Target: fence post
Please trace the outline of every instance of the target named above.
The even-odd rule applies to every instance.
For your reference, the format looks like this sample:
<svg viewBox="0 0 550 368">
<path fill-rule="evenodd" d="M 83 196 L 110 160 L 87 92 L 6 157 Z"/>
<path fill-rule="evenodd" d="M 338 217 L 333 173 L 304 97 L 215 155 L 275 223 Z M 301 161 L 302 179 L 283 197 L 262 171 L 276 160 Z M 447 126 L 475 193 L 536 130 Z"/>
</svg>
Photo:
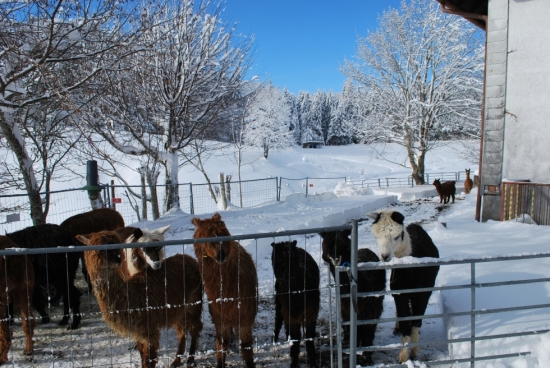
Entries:
<svg viewBox="0 0 550 368">
<path fill-rule="evenodd" d="M 350 324 L 349 329 L 350 339 L 349 368 L 356 368 L 356 357 L 357 335 L 357 311 L 355 310 L 352 290 L 351 279 L 350 281 L 350 295 L 349 299 L 350 307 Z M 351 265 L 351 273 L 354 280 L 357 280 L 358 244 L 358 221 L 354 218 L 351 222 L 352 226 L 351 237 L 351 256 L 350 261 Z"/>
<path fill-rule="evenodd" d="M 307 199 L 308 196 L 308 185 L 309 187 L 308 182 L 308 177 L 306 177 L 306 186 L 305 195 Z"/>
<path fill-rule="evenodd" d="M 380 189 L 381 187 L 381 182 L 379 177 L 378 179 L 378 185 Z"/>
<path fill-rule="evenodd" d="M 455 181 L 458 182 L 459 180 L 460 174 L 455 172 Z"/>
<path fill-rule="evenodd" d="M 386 178 L 386 187 L 389 187 L 389 180 L 390 179 Z"/>
<path fill-rule="evenodd" d="M 189 183 L 190 199 L 190 214 L 194 214 L 194 210 L 193 195 L 193 190 L 192 183 Z"/>
<path fill-rule="evenodd" d="M 342 334 L 342 323 L 341 318 L 340 284 L 340 266 L 335 266 L 335 295 L 336 317 L 336 331 L 338 351 L 338 366 L 339 368 L 343 367 L 343 363 Z M 351 332 L 351 325 L 350 330 Z"/>
<path fill-rule="evenodd" d="M 426 173 L 426 177 L 427 179 L 426 181 L 429 185 L 430 180 L 429 179 L 429 175 L 430 174 Z"/>
<path fill-rule="evenodd" d="M 115 198 L 115 191 L 114 180 L 111 180 L 111 198 Z M 116 205 L 114 202 L 106 207 L 111 208 L 112 208 L 116 210 Z"/>
<path fill-rule="evenodd" d="M 281 183 L 281 177 L 276 177 L 276 195 L 277 201 L 280 201 L 280 197 Z"/>
</svg>

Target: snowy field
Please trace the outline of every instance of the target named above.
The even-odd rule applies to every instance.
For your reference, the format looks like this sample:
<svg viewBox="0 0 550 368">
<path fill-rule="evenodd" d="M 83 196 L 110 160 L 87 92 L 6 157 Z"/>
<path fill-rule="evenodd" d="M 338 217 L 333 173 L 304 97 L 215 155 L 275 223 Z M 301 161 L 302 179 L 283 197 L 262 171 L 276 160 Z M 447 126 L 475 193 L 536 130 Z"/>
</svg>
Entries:
<svg viewBox="0 0 550 368">
<path fill-rule="evenodd" d="M 352 219 L 360 219 L 359 246 L 377 250 L 365 213 L 384 208 L 392 208 L 404 214 L 406 223 L 419 222 L 425 227 L 439 249 L 441 258 L 452 260 L 465 258 L 540 253 L 547 252 L 550 228 L 514 222 L 475 223 L 475 190 L 469 195 L 459 194 L 454 204 L 441 206 L 433 186 L 396 189 L 386 191 L 352 188 L 339 185 L 331 191 L 305 196 L 298 193 L 278 202 L 252 209 L 233 209 L 220 213 L 232 235 L 247 234 L 340 225 Z M 9 356 L 13 367 L 87 367 L 96 366 L 139 367 L 139 355 L 131 341 L 111 333 L 100 318 L 94 296 L 87 293 L 85 285 L 80 279 L 79 288 L 86 294 L 82 298 L 83 324 L 79 330 L 68 331 L 54 324 L 37 326 L 35 333 L 35 353 L 31 358 L 21 355 L 24 341 L 19 323 L 14 328 L 14 345 Z M 408 175 L 408 169 L 391 162 L 404 162 L 404 153 L 393 147 L 381 158 L 364 146 L 326 147 L 321 150 L 303 150 L 296 148 L 287 152 L 273 153 L 268 161 L 257 161 L 246 175 L 260 171 L 263 178 L 267 175 L 294 177 L 313 176 L 378 177 Z M 254 328 L 256 361 L 259 367 L 289 366 L 288 343 L 272 344 L 274 322 L 274 282 L 271 264 L 271 242 L 290 239 L 284 238 L 245 240 L 240 243 L 252 254 L 258 272 L 260 307 Z M 477 343 L 477 355 L 531 352 L 527 356 L 477 363 L 475 367 L 549 367 L 550 333 L 528 337 L 514 338 Z M 501 314 L 481 315 L 476 317 L 477 335 L 487 335 L 548 329 L 550 324 L 547 308 Z M 476 306 L 481 309 L 548 303 L 550 290 L 547 283 L 481 289 L 476 292 Z M 483 263 L 476 268 L 477 282 L 488 282 L 550 277 L 550 262 L 547 258 L 525 261 Z M 321 276 L 322 300 L 317 333 L 317 349 L 324 367 L 329 367 L 328 324 L 331 314 L 329 309 L 328 270 L 321 260 L 320 237 L 316 234 L 290 237 L 310 253 L 320 266 Z M 470 333 L 470 316 L 426 320 L 421 330 L 421 341 L 468 337 Z M 476 168 L 458 153 L 462 146 L 455 144 L 439 148 L 428 155 L 427 172 L 461 171 L 466 167 Z M 433 293 L 426 314 L 466 311 L 470 308 L 469 289 Z M 191 238 L 194 230 L 189 213 L 174 213 L 156 221 L 134 225 L 155 228 L 170 224 L 167 240 Z M 433 344 L 420 348 L 419 361 L 408 365 L 422 366 L 422 361 L 455 359 L 469 357 L 469 342 L 451 346 Z M 208 367 L 216 364 L 213 326 L 205 303 L 203 318 L 205 324 L 196 361 L 199 366 Z M 442 266 L 436 282 L 437 286 L 466 284 L 470 282 L 470 265 Z M 169 367 L 176 347 L 175 333 L 168 331 L 162 335 L 158 367 Z M 378 325 L 375 345 L 382 346 L 400 343 L 400 338 L 392 335 L 393 322 Z M 372 357 L 376 366 L 397 363 L 397 350 L 376 351 Z M 235 341 L 228 356 L 229 366 L 240 366 L 242 361 Z M 396 315 L 391 296 L 387 295 L 384 302 L 383 318 Z M 190 246 L 173 246 L 166 250 L 168 254 L 180 253 L 195 254 Z M 228 173 L 229 162 L 220 160 L 209 167 L 213 174 L 222 170 Z M 55 306 L 51 315 L 60 314 L 60 306 Z M 213 214 L 198 216 L 205 219 Z"/>
</svg>

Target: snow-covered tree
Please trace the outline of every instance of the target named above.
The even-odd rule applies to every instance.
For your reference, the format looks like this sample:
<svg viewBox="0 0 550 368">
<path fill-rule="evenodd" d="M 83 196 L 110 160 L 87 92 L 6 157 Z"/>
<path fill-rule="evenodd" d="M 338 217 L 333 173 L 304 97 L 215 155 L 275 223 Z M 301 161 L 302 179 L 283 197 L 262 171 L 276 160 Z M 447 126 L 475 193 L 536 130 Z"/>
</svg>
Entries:
<svg viewBox="0 0 550 368">
<path fill-rule="evenodd" d="M 202 1 L 187 0 L 177 3 L 171 3 L 160 10 L 148 9 L 147 16 L 152 26 L 150 31 L 143 34 L 140 38 L 148 50 L 122 65 L 111 75 L 110 91 L 102 96 L 100 113 L 93 112 L 92 126 L 119 151 L 134 155 L 153 155 L 164 165 L 167 190 L 166 210 L 179 207 L 178 188 L 179 154 L 197 139 L 207 139 L 216 135 L 220 131 L 225 131 L 220 125 L 229 123 L 223 112 L 229 108 L 242 83 L 249 59 L 250 40 L 239 41 L 236 37 L 236 29 L 225 25 L 221 18 L 222 9 L 208 0 Z M 148 137 L 152 134 L 162 137 L 162 146 L 151 145 Z M 105 129 L 104 121 L 112 121 L 116 129 Z"/>
<path fill-rule="evenodd" d="M 463 18 L 443 13 L 435 0 L 412 0 L 408 2 L 403 1 L 399 10 L 391 9 L 383 13 L 379 20 L 379 26 L 377 30 L 358 40 L 358 50 L 355 61 L 346 61 L 342 72 L 364 88 L 364 112 L 363 121 L 366 140 L 372 137 L 383 141 L 399 143 L 406 148 L 414 180 L 419 184 L 424 184 L 425 156 L 433 147 L 443 132 L 474 132 L 479 129 L 483 78 L 483 36 Z"/>
<path fill-rule="evenodd" d="M 267 160 L 270 149 L 282 149 L 294 145 L 294 140 L 293 135 L 289 128 L 290 110 L 289 105 L 285 102 L 285 97 L 278 87 L 268 84 L 257 91 L 246 116 L 246 126 L 244 134 L 245 140 L 249 145 L 263 148 L 263 155 Z"/>
<path fill-rule="evenodd" d="M 31 218 L 34 224 L 46 223 L 46 215 L 39 192 L 47 187 L 47 179 L 72 144 L 63 145 L 64 139 L 58 133 L 67 126 L 71 116 L 93 98 L 93 86 L 99 76 L 117 60 L 113 59 L 113 51 L 124 45 L 125 51 L 117 55 L 122 58 L 136 52 L 132 45 L 136 30 L 128 24 L 134 14 L 127 14 L 130 8 L 125 2 L 97 0 L 92 4 L 83 0 L 66 1 L 62 0 L 46 1 L 31 0 L 27 1 L 1 1 L 0 7 L 0 130 L 7 149 L 13 154 L 17 176 L 22 178 L 23 185 L 29 199 Z M 53 153 L 63 146 L 64 152 Z M 52 146 L 50 152 L 46 154 L 47 146 Z"/>
</svg>

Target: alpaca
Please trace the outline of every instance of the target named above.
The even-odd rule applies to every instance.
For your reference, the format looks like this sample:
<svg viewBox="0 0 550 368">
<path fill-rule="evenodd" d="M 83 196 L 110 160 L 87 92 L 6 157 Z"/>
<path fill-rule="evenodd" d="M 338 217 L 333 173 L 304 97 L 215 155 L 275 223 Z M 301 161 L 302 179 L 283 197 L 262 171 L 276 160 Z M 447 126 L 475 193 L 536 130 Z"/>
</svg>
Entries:
<svg viewBox="0 0 550 368">
<path fill-rule="evenodd" d="M 473 187 L 473 181 L 470 177 L 470 169 L 465 169 L 466 177 L 464 184 L 465 193 L 468 194 L 470 193 Z"/>
<path fill-rule="evenodd" d="M 335 270 L 334 260 L 338 264 L 349 263 L 351 259 L 351 241 L 348 237 L 352 234 L 350 230 L 343 231 L 323 232 L 320 234 L 323 239 L 322 244 L 322 257 L 324 261 L 328 263 L 334 278 Z M 385 270 L 373 270 L 369 271 L 359 271 L 357 277 L 357 282 L 358 292 L 363 292 L 384 291 L 386 287 L 386 274 Z M 357 304 L 358 308 L 357 315 L 357 320 L 377 319 L 381 316 L 383 309 L 383 305 L 384 295 L 379 296 L 357 297 Z M 377 324 L 365 324 L 357 326 L 357 345 L 366 347 L 374 345 L 373 344 Z M 368 248 L 358 249 L 358 262 L 379 262 L 380 260 L 376 254 Z M 349 298 L 341 298 L 341 303 L 342 318 L 345 322 L 350 320 L 350 303 Z M 350 293 L 349 280 L 347 273 L 340 273 L 341 289 L 341 293 L 346 294 Z M 362 357 L 364 359 L 363 363 L 367 365 L 372 365 L 372 352 L 363 352 Z M 344 335 L 349 337 L 349 326 L 344 326 Z"/>
<path fill-rule="evenodd" d="M 431 238 L 421 226 L 415 223 L 404 226 L 404 216 L 396 211 L 384 211 L 367 214 L 367 217 L 374 219 L 371 229 L 380 250 L 380 258 L 387 263 L 394 257 L 399 258 L 410 256 L 417 258 L 429 257 L 434 258 L 439 258 L 439 253 Z M 391 274 L 390 287 L 392 291 L 407 289 L 426 288 L 434 287 L 436 278 L 439 270 L 439 266 L 423 266 L 425 267 L 402 268 L 393 269 Z M 427 307 L 432 291 L 400 293 L 393 295 L 396 308 L 397 317 L 423 316 Z M 402 337 L 402 347 L 398 361 L 402 363 L 417 356 L 418 350 L 417 346 L 410 348 L 410 356 L 406 344 L 411 343 L 417 343 L 419 339 L 419 331 L 422 324 L 422 319 L 399 321 L 398 330 Z"/>
<path fill-rule="evenodd" d="M 435 186 L 440 198 L 440 203 L 442 203 L 447 204 L 449 201 L 451 196 L 452 198 L 452 203 L 454 203 L 455 199 L 456 189 L 455 185 L 456 181 L 449 181 L 442 183 L 441 183 L 439 179 L 435 179 L 433 183 L 434 187 Z"/>
<path fill-rule="evenodd" d="M 32 297 L 34 285 L 34 269 L 31 260 L 25 256 L 4 256 L 0 258 L 0 364 L 8 362 L 8 353 L 11 346 L 11 342 L 12 334 L 9 327 L 9 319 L 11 316 L 6 317 L 5 313 L 9 303 L 15 308 L 20 310 L 22 321 L 22 326 L 26 339 L 26 345 L 24 351 L 25 356 L 33 353 L 33 343 L 32 339 L 33 333 Z M 0 250 L 4 250 L 8 248 L 17 248 L 17 245 L 7 237 L 0 235 Z"/>
<path fill-rule="evenodd" d="M 241 354 L 247 368 L 255 367 L 252 347 L 253 341 L 252 328 L 257 312 L 257 291 L 258 285 L 256 269 L 250 254 L 237 241 L 222 241 L 224 242 L 195 243 L 194 248 L 199 264 L 199 269 L 207 296 L 210 301 L 209 311 L 216 330 L 217 368 L 225 366 L 226 353 L 228 349 L 231 338 L 232 329 L 238 332 L 241 343 Z M 217 212 L 212 218 L 201 220 L 195 217 L 191 221 L 196 227 L 193 238 L 207 238 L 231 235 Z"/>
<path fill-rule="evenodd" d="M 68 252 L 64 253 L 36 254 L 29 256 L 33 264 L 34 274 L 33 306 L 42 317 L 42 323 L 50 323 L 50 318 L 45 308 L 50 304 L 54 303 L 63 297 L 64 314 L 59 324 L 64 325 L 68 324 L 71 310 L 72 310 L 72 320 L 68 327 L 69 331 L 78 328 L 81 320 L 80 309 L 80 298 L 82 294 L 74 284 L 78 267 L 81 252 Z M 71 233 L 58 225 L 50 224 L 44 224 L 30 227 L 15 232 L 6 234 L 19 248 L 52 248 L 60 246 L 73 246 L 78 243 Z M 43 290 L 47 291 L 47 298 L 44 294 Z"/>
<path fill-rule="evenodd" d="M 165 256 L 164 255 L 164 246 L 153 246 L 155 247 L 126 248 L 122 251 L 124 254 L 123 266 L 127 277 L 133 276 L 149 267 L 154 270 L 160 269 Z M 170 227 L 170 225 L 153 230 L 131 227 L 127 227 L 120 229 L 115 230 L 125 243 L 135 243 L 154 242 L 165 241 L 164 234 Z"/>
<path fill-rule="evenodd" d="M 314 340 L 316 334 L 315 329 L 320 306 L 319 275 L 319 269 L 316 263 L 309 253 L 303 249 L 295 247 L 297 243 L 295 239 L 293 242 L 286 242 L 272 243 L 272 264 L 276 280 L 275 285 L 276 296 L 275 301 L 276 306 L 274 339 L 277 343 L 281 326 L 284 321 L 286 331 L 292 341 L 290 353 L 291 361 L 291 367 L 299 367 L 298 359 L 301 336 L 301 324 L 305 326 L 306 348 L 310 367 L 317 367 L 317 361 Z"/>
<path fill-rule="evenodd" d="M 174 327 L 178 336 L 178 345 L 175 358 L 171 365 L 173 367 L 181 365 L 181 357 L 185 351 L 186 339 L 186 332 L 190 331 L 191 339 L 187 364 L 193 364 L 199 336 L 202 329 L 202 286 L 197 262 L 191 256 L 177 254 L 162 261 L 162 270 L 148 270 L 128 279 L 124 279 L 119 262 L 119 250 L 112 251 L 85 251 L 84 255 L 96 298 L 105 321 L 112 330 L 122 336 L 129 336 L 136 341 L 142 360 L 142 368 L 155 368 L 160 337 L 160 329 Z M 103 231 L 86 236 L 78 235 L 78 240 L 87 245 L 118 244 L 121 240 L 117 233 L 112 231 Z"/>
</svg>

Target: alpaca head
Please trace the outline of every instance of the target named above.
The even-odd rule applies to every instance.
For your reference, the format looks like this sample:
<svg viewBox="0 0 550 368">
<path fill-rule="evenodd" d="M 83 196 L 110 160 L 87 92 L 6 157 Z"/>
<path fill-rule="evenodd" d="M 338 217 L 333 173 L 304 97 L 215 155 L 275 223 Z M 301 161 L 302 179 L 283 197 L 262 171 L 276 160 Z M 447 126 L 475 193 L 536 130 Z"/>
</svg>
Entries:
<svg viewBox="0 0 550 368">
<path fill-rule="evenodd" d="M 437 187 L 441 185 L 440 179 L 435 179 L 432 184 L 433 185 Z"/>
<path fill-rule="evenodd" d="M 343 231 L 323 232 L 319 233 L 323 240 L 322 243 L 322 259 L 329 264 L 340 264 L 345 258 L 346 262 L 350 258 L 351 246 L 351 240 L 348 238 L 351 234 L 351 230 L 341 230 Z"/>
<path fill-rule="evenodd" d="M 410 255 L 411 251 L 410 244 L 410 240 L 403 223 L 404 217 L 402 214 L 396 211 L 380 211 L 367 214 L 367 217 L 374 219 L 371 229 L 372 232 L 375 237 L 380 253 L 380 257 L 383 261 L 388 262 L 394 257 L 399 258 L 405 256 Z"/>
<path fill-rule="evenodd" d="M 296 247 L 297 241 L 295 240 L 291 242 L 289 241 L 274 243 L 276 242 L 271 243 L 272 248 L 272 265 L 276 279 L 289 279 L 289 274 L 292 268 L 295 268 L 294 263 L 298 261 L 296 253 Z"/>
<path fill-rule="evenodd" d="M 140 243 L 147 242 L 157 242 L 165 240 L 164 233 L 171 227 L 168 225 L 154 230 L 142 229 L 136 229 L 133 235 L 132 235 L 126 239 L 126 243 L 132 243 L 136 242 Z M 157 246 L 155 247 L 145 247 L 141 248 L 143 256 L 145 261 L 152 269 L 157 270 L 161 268 L 164 257 L 164 246 Z"/>
<path fill-rule="evenodd" d="M 466 176 L 469 176 L 470 174 L 470 169 L 465 169 Z"/>
<path fill-rule="evenodd" d="M 197 227 L 192 237 L 196 239 L 201 238 L 212 238 L 225 236 L 229 236 L 231 235 L 226 227 L 225 223 L 221 220 L 221 216 L 217 213 L 212 218 L 201 220 L 198 218 L 194 218 L 190 221 Z M 232 248 L 232 241 L 212 241 L 214 242 L 202 243 L 196 243 L 194 246 L 197 257 L 208 257 L 214 259 L 217 263 L 222 264 L 226 261 Z"/>
<path fill-rule="evenodd" d="M 103 231 L 84 235 L 76 235 L 76 239 L 82 243 L 89 246 L 96 245 L 114 244 L 118 244 L 122 243 L 121 239 L 117 233 L 113 231 Z M 93 250 L 88 252 L 94 253 L 101 260 L 108 263 L 113 263 L 120 264 L 121 260 L 120 253 L 120 249 L 112 249 L 110 250 Z"/>
</svg>

